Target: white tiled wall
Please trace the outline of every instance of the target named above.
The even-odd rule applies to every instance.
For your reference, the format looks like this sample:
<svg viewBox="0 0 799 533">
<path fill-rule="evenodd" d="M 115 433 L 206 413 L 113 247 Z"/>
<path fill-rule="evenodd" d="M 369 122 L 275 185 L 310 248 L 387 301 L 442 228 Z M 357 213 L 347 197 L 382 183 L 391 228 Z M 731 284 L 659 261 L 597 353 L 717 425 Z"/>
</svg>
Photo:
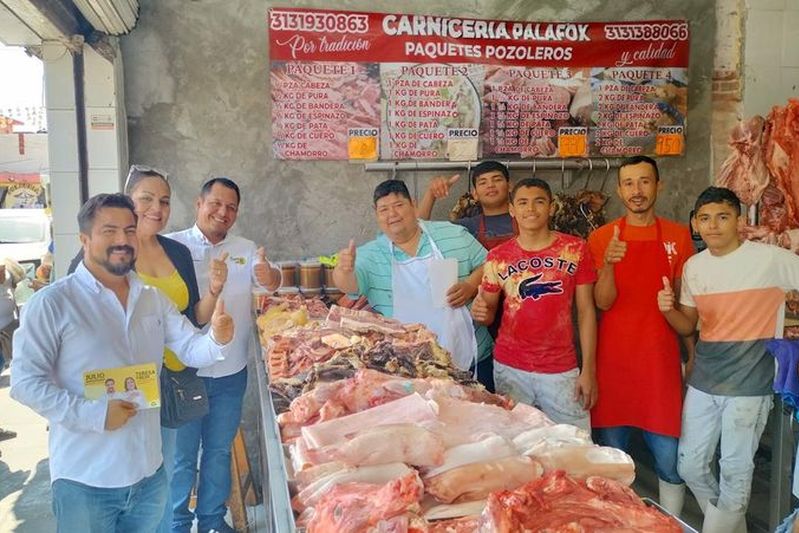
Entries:
<svg viewBox="0 0 799 533">
<path fill-rule="evenodd" d="M 766 116 L 774 105 L 783 105 L 791 97 L 799 97 L 799 0 L 747 0 L 746 24 L 744 35 L 744 83 L 743 94 L 744 116 L 750 116 L 756 114 Z"/>
</svg>

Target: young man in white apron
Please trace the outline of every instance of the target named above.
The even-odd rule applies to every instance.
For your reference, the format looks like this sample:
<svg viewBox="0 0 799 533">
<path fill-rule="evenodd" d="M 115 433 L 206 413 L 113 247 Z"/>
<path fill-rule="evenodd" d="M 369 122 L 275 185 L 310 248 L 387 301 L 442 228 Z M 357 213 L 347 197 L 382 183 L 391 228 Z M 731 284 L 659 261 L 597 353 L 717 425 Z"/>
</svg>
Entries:
<svg viewBox="0 0 799 533">
<path fill-rule="evenodd" d="M 482 277 L 482 268 L 487 252 L 465 228 L 446 222 L 428 222 L 417 220 L 415 206 L 404 183 L 398 180 L 387 180 L 376 187 L 373 198 L 376 216 L 382 235 L 356 249 L 353 241 L 339 253 L 339 262 L 333 274 L 336 285 L 343 291 L 365 295 L 374 309 L 384 315 L 409 323 L 415 322 L 422 323 L 436 333 L 440 344 L 452 354 L 455 365 L 464 370 L 475 368 L 476 362 L 490 355 L 492 342 L 485 327 L 474 325 L 467 306 L 475 296 Z M 442 266 L 445 260 L 457 260 L 457 280 L 447 289 L 446 302 L 439 302 L 433 293 L 430 272 Z"/>
</svg>

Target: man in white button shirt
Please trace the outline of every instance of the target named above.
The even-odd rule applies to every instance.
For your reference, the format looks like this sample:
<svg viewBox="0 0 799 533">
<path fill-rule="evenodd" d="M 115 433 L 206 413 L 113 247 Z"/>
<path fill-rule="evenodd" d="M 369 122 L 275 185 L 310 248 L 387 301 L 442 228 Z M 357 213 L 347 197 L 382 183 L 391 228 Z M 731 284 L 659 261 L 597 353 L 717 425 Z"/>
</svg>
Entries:
<svg viewBox="0 0 799 533">
<path fill-rule="evenodd" d="M 137 252 L 136 217 L 131 199 L 119 194 L 100 194 L 87 201 L 77 215 L 85 259 L 72 274 L 39 291 L 27 303 L 15 338 L 10 395 L 49 420 L 50 426 L 49 444 L 54 514 L 59 532 L 154 532 L 163 512 L 167 490 L 161 455 L 159 409 L 138 410 L 133 403 L 104 396 L 92 401 L 84 396 L 84 372 L 152 363 L 159 372 L 165 345 L 174 351 L 186 365 L 201 367 L 223 360 L 234 333 L 232 318 L 224 312 L 224 304 L 218 304 L 211 321 L 212 332 L 202 336 L 159 290 L 144 285 L 132 270 Z"/>
<path fill-rule="evenodd" d="M 240 189 L 231 179 L 221 177 L 208 180 L 203 186 L 196 204 L 196 221 L 194 227 L 168 236 L 186 245 L 192 253 L 200 293 L 208 291 L 208 279 L 212 259 L 226 260 L 227 266 L 227 280 L 222 291 L 227 307 L 236 325 L 236 331 L 225 361 L 200 370 L 197 374 L 204 378 L 209 402 L 209 413 L 204 417 L 181 426 L 177 431 L 174 475 L 171 484 L 173 507 L 172 530 L 176 532 L 189 532 L 196 514 L 199 533 L 214 531 L 225 533 L 234 531 L 224 520 L 231 483 L 230 468 L 232 442 L 239 425 L 247 377 L 246 369 L 254 325 L 251 313 L 252 289 L 259 286 L 273 291 L 281 285 L 281 270 L 266 260 L 263 248 L 257 249 L 252 241 L 228 234 L 237 217 L 240 200 Z M 200 462 L 196 509 L 193 514 L 188 508 L 190 493 L 196 477 L 198 453 L 202 442 L 202 456 Z"/>
</svg>

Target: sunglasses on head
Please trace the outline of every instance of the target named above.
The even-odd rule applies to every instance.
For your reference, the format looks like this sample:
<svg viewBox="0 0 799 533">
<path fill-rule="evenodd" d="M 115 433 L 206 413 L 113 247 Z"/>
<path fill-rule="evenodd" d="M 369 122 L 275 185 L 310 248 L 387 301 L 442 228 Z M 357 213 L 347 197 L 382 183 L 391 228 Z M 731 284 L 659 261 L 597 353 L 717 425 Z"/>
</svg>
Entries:
<svg viewBox="0 0 799 533">
<path fill-rule="evenodd" d="M 157 175 L 163 178 L 168 184 L 169 180 L 168 173 L 158 168 L 144 165 L 135 164 L 130 167 L 124 186 L 123 190 L 127 190 L 132 181 L 137 179 L 143 175 Z"/>
</svg>

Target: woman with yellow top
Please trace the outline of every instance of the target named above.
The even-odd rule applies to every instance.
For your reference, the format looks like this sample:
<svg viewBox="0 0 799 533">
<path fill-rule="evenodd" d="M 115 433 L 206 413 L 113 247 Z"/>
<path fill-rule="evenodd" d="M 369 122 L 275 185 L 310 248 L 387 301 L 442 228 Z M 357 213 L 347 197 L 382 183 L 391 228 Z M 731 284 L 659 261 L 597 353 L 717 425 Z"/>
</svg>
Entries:
<svg viewBox="0 0 799 533">
<path fill-rule="evenodd" d="M 166 226 L 170 213 L 171 190 L 166 173 L 149 167 L 132 165 L 125 184 L 125 193 L 132 198 L 137 216 L 137 235 L 139 244 L 135 267 L 136 272 L 144 283 L 159 288 L 195 326 L 200 327 L 209 321 L 227 277 L 226 256 L 212 261 L 209 276 L 209 292 L 200 298 L 191 253 L 185 245 L 159 234 Z M 164 466 L 169 484 L 174 468 L 175 442 L 176 429 L 162 426 L 161 431 Z M 159 525 L 159 532 L 171 531 L 172 511 L 171 497 L 168 489 L 164 516 Z M 174 353 L 165 348 L 164 365 L 170 370 L 179 371 L 185 368 Z M 82 252 L 73 260 L 69 270 L 70 274 L 83 258 Z"/>
</svg>

